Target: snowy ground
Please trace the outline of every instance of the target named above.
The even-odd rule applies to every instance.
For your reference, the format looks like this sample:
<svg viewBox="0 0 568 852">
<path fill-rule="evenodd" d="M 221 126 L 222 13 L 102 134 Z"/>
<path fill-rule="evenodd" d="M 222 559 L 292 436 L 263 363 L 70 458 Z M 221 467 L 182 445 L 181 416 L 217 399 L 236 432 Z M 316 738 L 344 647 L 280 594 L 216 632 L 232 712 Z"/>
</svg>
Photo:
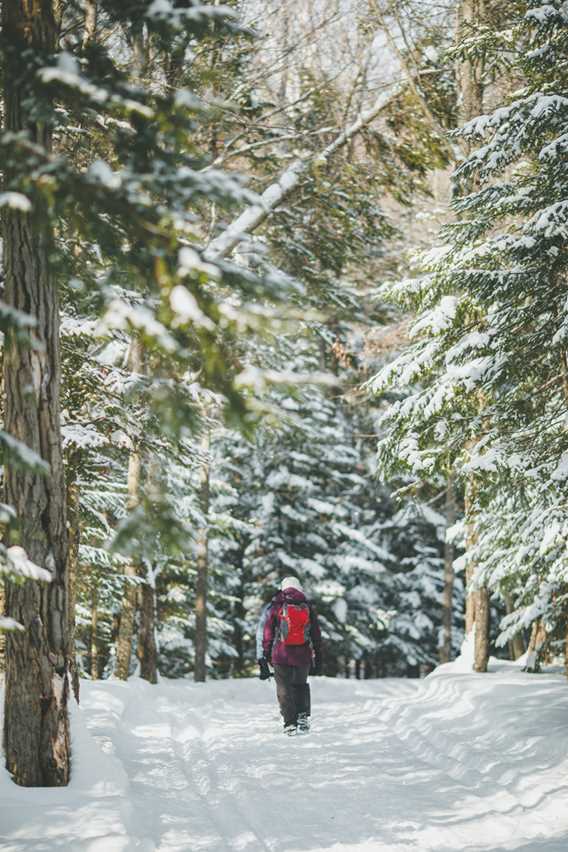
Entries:
<svg viewBox="0 0 568 852">
<path fill-rule="evenodd" d="M 424 681 L 353 681 L 322 679 L 313 680 L 313 733 L 293 740 L 282 736 L 271 684 L 256 680 L 216 682 L 203 686 L 169 680 L 154 688 L 141 681 L 82 683 L 82 706 L 73 712 L 74 772 L 69 789 L 29 790 L 14 787 L 6 772 L 0 772 L 0 851 L 53 850 L 112 852 L 136 850 L 170 852 L 319 852 L 449 852 L 518 850 L 524 852 L 568 852 L 568 685 L 561 675 L 528 676 L 509 664 L 485 676 L 457 673 L 446 666 Z"/>
</svg>

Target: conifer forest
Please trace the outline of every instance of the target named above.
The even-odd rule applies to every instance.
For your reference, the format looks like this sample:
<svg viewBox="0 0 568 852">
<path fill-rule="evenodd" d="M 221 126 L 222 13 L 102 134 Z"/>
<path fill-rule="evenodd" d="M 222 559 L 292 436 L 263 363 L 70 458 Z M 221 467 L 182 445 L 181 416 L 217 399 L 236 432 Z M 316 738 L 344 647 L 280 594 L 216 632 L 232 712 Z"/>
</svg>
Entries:
<svg viewBox="0 0 568 852">
<path fill-rule="evenodd" d="M 140 0 L 0 0 L 0 690 L 3 722 L 0 791 L 0 848 L 6 852 L 147 850 L 421 852 L 560 852 L 568 848 L 565 799 L 568 764 L 568 249 L 568 4 L 562 0 Z M 289 577 L 296 578 L 315 608 L 321 631 L 321 677 L 313 680 L 311 748 L 282 782 L 274 767 L 285 753 L 273 684 L 258 683 L 258 622 L 264 609 Z M 23 810 L 22 788 L 62 787 L 76 799 L 33 798 Z M 294 772 L 310 775 L 318 821 L 304 802 Z M 362 786 L 348 799 L 332 761 Z M 536 801 L 516 774 L 523 747 Z M 275 828 L 277 807 L 298 815 L 294 828 Z M 456 819 L 438 819 L 444 786 Z M 387 750 L 393 730 L 411 757 Z M 487 817 L 471 801 L 482 794 L 492 803 Z M 263 818 L 254 806 L 266 790 L 270 800 Z M 124 774 L 130 786 L 108 793 Z"/>
</svg>

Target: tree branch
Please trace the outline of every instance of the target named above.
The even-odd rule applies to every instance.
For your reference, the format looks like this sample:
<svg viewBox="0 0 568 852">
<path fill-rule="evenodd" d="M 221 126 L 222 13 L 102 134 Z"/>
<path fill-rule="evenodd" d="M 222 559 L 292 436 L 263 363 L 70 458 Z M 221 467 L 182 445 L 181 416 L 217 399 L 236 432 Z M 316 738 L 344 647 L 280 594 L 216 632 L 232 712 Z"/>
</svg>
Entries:
<svg viewBox="0 0 568 852">
<path fill-rule="evenodd" d="M 227 257 L 245 236 L 253 231 L 266 220 L 272 211 L 299 186 L 302 176 L 309 171 L 311 166 L 323 164 L 335 153 L 379 115 L 398 95 L 402 89 L 403 83 L 397 83 L 380 95 L 372 108 L 360 115 L 358 119 L 341 133 L 323 151 L 297 159 L 260 195 L 260 203 L 251 205 L 229 225 L 227 229 L 212 241 L 205 252 L 206 259 L 215 260 Z"/>
</svg>

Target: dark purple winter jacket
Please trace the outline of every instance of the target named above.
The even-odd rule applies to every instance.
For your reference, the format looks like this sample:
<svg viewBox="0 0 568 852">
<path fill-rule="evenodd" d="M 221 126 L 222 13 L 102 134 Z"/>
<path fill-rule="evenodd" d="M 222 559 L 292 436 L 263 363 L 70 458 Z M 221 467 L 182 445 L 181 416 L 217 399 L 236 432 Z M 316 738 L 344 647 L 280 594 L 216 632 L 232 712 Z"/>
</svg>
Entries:
<svg viewBox="0 0 568 852">
<path fill-rule="evenodd" d="M 290 588 L 279 592 L 275 595 L 267 612 L 263 633 L 263 650 L 265 658 L 275 665 L 303 666 L 312 664 L 312 647 L 316 660 L 321 656 L 321 633 L 316 613 L 312 604 L 308 601 L 303 593 L 293 588 Z M 310 642 L 303 645 L 286 645 L 277 637 L 278 611 L 285 600 L 291 603 L 308 603 L 310 610 Z"/>
</svg>

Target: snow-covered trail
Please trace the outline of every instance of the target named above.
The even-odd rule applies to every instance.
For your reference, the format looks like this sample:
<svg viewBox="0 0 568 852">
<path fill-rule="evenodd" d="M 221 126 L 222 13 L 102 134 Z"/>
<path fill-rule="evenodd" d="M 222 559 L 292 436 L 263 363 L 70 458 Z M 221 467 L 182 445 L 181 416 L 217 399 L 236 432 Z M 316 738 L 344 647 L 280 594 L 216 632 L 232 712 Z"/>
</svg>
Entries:
<svg viewBox="0 0 568 852">
<path fill-rule="evenodd" d="M 0 775 L 0 851 L 33 850 L 181 852 L 318 852 L 322 850 L 369 852 L 488 852 L 568 852 L 568 685 L 561 675 L 528 676 L 507 664 L 487 676 L 457 674 L 446 666 L 425 681 L 353 681 L 321 679 L 313 680 L 313 733 L 293 739 L 282 737 L 272 684 L 251 680 L 215 682 L 203 686 L 169 680 L 154 688 L 141 681 L 82 683 L 82 707 L 73 711 L 74 773 L 68 790 L 24 790 L 13 786 L 5 772 Z"/>
</svg>

